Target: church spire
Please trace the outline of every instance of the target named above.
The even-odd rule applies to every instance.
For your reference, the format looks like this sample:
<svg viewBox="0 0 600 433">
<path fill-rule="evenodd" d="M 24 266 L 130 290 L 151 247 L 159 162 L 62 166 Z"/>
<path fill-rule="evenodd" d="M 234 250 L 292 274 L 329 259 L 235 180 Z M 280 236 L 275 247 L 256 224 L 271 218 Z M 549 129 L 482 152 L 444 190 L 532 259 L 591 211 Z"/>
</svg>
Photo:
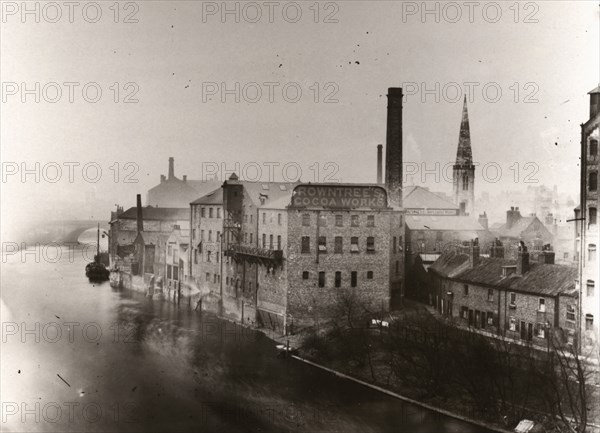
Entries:
<svg viewBox="0 0 600 433">
<path fill-rule="evenodd" d="M 457 152 L 456 165 L 472 165 L 472 155 L 469 123 L 467 105 L 466 94 L 464 99 L 462 115 Z"/>
</svg>

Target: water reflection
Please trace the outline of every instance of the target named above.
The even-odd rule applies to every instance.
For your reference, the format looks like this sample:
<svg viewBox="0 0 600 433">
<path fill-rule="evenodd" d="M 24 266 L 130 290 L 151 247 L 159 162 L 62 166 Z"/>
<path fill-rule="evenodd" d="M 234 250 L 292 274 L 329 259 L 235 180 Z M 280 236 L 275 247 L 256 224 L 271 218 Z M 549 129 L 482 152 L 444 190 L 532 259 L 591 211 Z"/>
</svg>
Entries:
<svg viewBox="0 0 600 433">
<path fill-rule="evenodd" d="M 2 314 L 3 328 L 2 389 L 4 428 L 19 431 L 85 431 L 303 432 L 474 432 L 482 429 L 413 406 L 293 360 L 278 359 L 273 343 L 263 335 L 190 308 L 147 298 L 140 293 L 114 290 L 107 283 L 92 285 L 84 277 L 84 257 L 76 254 L 72 261 L 64 254 L 58 263 L 28 261 L 13 257 L 2 265 Z M 5 322 L 17 324 L 17 328 L 5 334 Z M 57 327 L 63 332 L 60 339 L 50 332 Z"/>
</svg>

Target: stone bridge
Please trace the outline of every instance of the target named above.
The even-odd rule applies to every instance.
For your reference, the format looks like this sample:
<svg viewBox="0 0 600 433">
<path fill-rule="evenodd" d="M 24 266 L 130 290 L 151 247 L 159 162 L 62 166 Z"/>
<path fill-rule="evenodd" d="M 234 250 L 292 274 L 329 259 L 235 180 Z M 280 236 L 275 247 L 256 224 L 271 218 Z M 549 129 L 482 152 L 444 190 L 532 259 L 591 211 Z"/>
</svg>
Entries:
<svg viewBox="0 0 600 433">
<path fill-rule="evenodd" d="M 108 231 L 109 225 L 107 221 L 91 220 L 56 220 L 54 221 L 41 221 L 27 231 L 24 236 L 24 241 L 28 243 L 48 243 L 52 242 L 61 243 L 73 243 L 77 242 L 81 234 L 87 230 L 96 228 L 100 222 L 100 231 Z"/>
</svg>

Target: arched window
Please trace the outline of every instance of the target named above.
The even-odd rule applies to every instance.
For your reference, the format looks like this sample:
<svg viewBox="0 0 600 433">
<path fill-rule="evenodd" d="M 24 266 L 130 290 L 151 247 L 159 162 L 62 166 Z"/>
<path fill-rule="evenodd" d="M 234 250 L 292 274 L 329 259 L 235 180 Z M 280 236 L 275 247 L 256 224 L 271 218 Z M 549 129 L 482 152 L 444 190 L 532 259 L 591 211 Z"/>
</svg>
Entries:
<svg viewBox="0 0 600 433">
<path fill-rule="evenodd" d="M 593 315 L 591 314 L 586 314 L 585 318 L 586 330 L 589 331 L 593 330 Z"/>
<path fill-rule="evenodd" d="M 463 190 L 467 191 L 469 188 L 469 184 L 468 186 L 469 181 L 469 177 L 467 173 L 464 173 L 462 177 L 463 189 Z"/>
<path fill-rule="evenodd" d="M 596 172 L 591 172 L 588 177 L 589 191 L 597 191 L 598 183 L 598 173 Z"/>
</svg>

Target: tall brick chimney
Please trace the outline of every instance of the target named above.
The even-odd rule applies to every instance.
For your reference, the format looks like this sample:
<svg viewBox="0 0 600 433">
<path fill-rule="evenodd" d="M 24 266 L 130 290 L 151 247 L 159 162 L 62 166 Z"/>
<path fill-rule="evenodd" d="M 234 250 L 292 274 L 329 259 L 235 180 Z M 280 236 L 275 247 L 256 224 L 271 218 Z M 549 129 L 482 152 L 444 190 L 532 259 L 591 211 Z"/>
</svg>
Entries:
<svg viewBox="0 0 600 433">
<path fill-rule="evenodd" d="M 519 245 L 517 254 L 516 273 L 518 275 L 524 275 L 529 269 L 529 254 L 525 245 L 523 241 L 520 241 L 520 245 Z"/>
<path fill-rule="evenodd" d="M 504 258 L 504 247 L 501 241 L 497 238 L 496 238 L 494 242 L 493 240 L 490 246 L 490 251 L 489 253 L 491 258 Z"/>
<path fill-rule="evenodd" d="M 478 266 L 480 262 L 480 249 L 479 242 L 478 238 L 474 238 L 476 239 L 470 241 L 468 246 L 469 266 L 471 268 Z"/>
<path fill-rule="evenodd" d="M 137 194 L 137 230 L 138 234 L 142 232 L 143 232 L 143 218 L 142 207 L 141 194 Z"/>
<path fill-rule="evenodd" d="M 555 253 L 556 252 L 552 251 L 552 248 L 550 244 L 545 244 L 542 251 L 541 255 L 543 260 L 539 260 L 542 262 L 546 264 L 555 264 Z"/>
<path fill-rule="evenodd" d="M 511 209 L 506 212 L 506 227 L 510 229 L 517 221 L 521 219 L 521 215 L 518 207 L 515 207 L 517 208 L 511 206 Z"/>
<path fill-rule="evenodd" d="M 382 151 L 383 145 L 378 143 L 377 148 L 377 184 L 381 185 L 382 183 L 382 163 L 383 165 L 382 158 Z"/>
<path fill-rule="evenodd" d="M 174 177 L 174 159 L 173 157 L 169 157 L 169 167 L 168 176 L 168 180 L 172 180 Z"/>
<path fill-rule="evenodd" d="M 402 99 L 403 97 L 402 88 L 389 88 L 388 92 L 386 148 L 386 162 L 385 185 L 390 203 L 398 206 L 402 206 L 402 169 L 403 155 L 402 120 Z"/>
<path fill-rule="evenodd" d="M 484 213 L 479 215 L 478 221 L 485 230 L 488 230 L 488 219 L 487 214 L 484 210 Z"/>
<path fill-rule="evenodd" d="M 588 93 L 589 95 L 590 93 L 590 118 L 594 118 L 600 111 L 600 84 L 598 87 Z"/>
</svg>

